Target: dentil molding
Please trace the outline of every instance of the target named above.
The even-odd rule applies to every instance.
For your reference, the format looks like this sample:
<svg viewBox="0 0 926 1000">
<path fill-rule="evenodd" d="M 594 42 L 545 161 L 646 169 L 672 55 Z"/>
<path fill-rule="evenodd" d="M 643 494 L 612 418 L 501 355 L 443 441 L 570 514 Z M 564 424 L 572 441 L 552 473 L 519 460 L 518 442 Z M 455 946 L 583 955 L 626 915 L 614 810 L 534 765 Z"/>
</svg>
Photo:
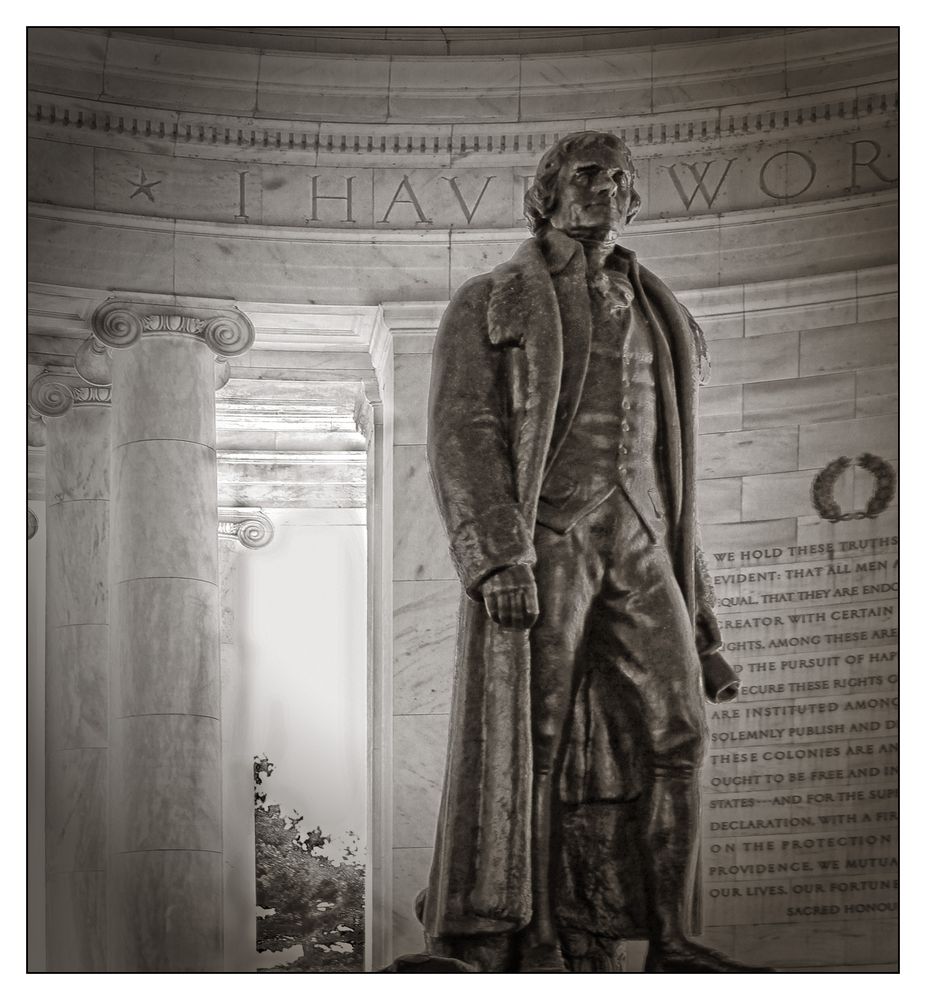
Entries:
<svg viewBox="0 0 926 1000">
<path fill-rule="evenodd" d="M 535 122 L 470 125 L 430 123 L 389 125 L 269 120 L 203 113 L 179 116 L 161 109 L 101 102 L 90 103 L 54 94 L 31 93 L 27 119 L 33 137 L 71 141 L 77 144 L 201 158 L 240 160 L 244 151 L 248 162 L 294 162 L 312 166 L 333 166 L 367 162 L 383 166 L 437 166 L 535 163 L 541 154 L 564 134 L 588 128 L 613 132 L 629 144 L 639 159 L 665 152 L 683 153 L 696 149 L 765 142 L 785 136 L 815 138 L 897 119 L 900 92 L 893 81 L 884 85 L 853 88 L 725 107 L 595 118 L 579 118 L 558 123 Z"/>
</svg>

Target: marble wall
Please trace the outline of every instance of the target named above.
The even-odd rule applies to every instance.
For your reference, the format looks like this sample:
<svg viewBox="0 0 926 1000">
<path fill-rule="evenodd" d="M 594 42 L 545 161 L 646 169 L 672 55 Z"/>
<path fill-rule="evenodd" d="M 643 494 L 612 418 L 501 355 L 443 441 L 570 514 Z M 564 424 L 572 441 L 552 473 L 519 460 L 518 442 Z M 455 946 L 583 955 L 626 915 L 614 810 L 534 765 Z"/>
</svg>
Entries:
<svg viewBox="0 0 926 1000">
<path fill-rule="evenodd" d="M 526 229 L 508 230 L 367 233 L 330 230 L 322 239 L 307 229 L 184 223 L 34 205 L 30 210 L 29 268 L 32 281 L 39 285 L 148 290 L 258 303 L 296 304 L 309 302 L 348 308 L 398 301 L 426 303 L 446 300 L 465 281 L 510 257 L 527 233 Z M 627 244 L 675 289 L 693 289 L 867 268 L 895 258 L 898 213 L 896 189 L 802 205 L 641 223 L 628 234 Z"/>
<path fill-rule="evenodd" d="M 896 764 L 896 571 L 897 531 L 896 495 L 877 517 L 832 522 L 812 503 L 813 484 L 821 468 L 842 457 L 874 453 L 897 475 L 897 270 L 884 267 L 781 284 L 744 287 L 744 339 L 774 346 L 760 370 L 746 368 L 731 338 L 712 342 L 716 376 L 702 394 L 701 503 L 705 552 L 714 577 L 722 633 L 744 684 L 737 712 L 710 711 L 711 743 L 705 775 L 706 919 L 715 939 L 740 953 L 790 965 L 874 965 L 896 961 Z M 855 466 L 834 482 L 832 497 L 844 512 L 865 511 L 876 487 L 871 474 Z M 725 806 L 738 809 L 738 822 L 726 822 Z"/>
</svg>

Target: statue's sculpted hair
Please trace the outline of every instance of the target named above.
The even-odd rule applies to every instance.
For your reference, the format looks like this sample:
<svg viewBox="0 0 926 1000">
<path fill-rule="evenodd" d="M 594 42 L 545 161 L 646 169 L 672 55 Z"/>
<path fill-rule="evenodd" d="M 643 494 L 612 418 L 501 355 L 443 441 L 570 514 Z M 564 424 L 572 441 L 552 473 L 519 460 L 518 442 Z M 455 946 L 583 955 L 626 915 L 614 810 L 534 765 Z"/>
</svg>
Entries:
<svg viewBox="0 0 926 1000">
<path fill-rule="evenodd" d="M 559 173 L 565 161 L 572 153 L 602 145 L 618 150 L 625 155 L 631 168 L 632 195 L 630 209 L 628 213 L 628 224 L 641 208 L 642 200 L 635 186 L 636 174 L 629 148 L 621 139 L 611 133 L 596 131 L 585 131 L 568 134 L 555 143 L 544 155 L 538 165 L 533 183 L 526 192 L 524 198 L 524 213 L 531 232 L 536 233 L 540 228 L 548 223 L 557 206 Z"/>
</svg>

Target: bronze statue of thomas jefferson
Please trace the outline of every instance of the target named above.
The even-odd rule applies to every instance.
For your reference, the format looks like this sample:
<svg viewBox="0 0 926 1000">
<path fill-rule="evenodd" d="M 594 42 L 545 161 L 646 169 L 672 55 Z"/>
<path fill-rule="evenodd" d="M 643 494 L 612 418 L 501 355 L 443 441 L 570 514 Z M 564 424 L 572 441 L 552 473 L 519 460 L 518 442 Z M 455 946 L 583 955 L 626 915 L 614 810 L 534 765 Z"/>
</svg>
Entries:
<svg viewBox="0 0 926 1000">
<path fill-rule="evenodd" d="M 483 971 L 609 971 L 616 944 L 632 937 L 650 941 L 646 969 L 655 972 L 755 972 L 689 940 L 698 923 L 698 779 L 705 739 L 704 698 L 733 698 L 737 683 L 721 654 L 710 588 L 697 545 L 695 461 L 697 391 L 706 357 L 702 332 L 671 292 L 616 241 L 641 206 L 630 152 L 610 133 L 584 132 L 567 135 L 544 155 L 524 204 L 532 235 L 507 262 L 463 285 L 443 316 L 434 349 L 429 411 L 428 456 L 433 485 L 465 594 L 461 616 L 446 773 L 432 871 L 418 907 L 432 953 L 462 960 Z"/>
</svg>

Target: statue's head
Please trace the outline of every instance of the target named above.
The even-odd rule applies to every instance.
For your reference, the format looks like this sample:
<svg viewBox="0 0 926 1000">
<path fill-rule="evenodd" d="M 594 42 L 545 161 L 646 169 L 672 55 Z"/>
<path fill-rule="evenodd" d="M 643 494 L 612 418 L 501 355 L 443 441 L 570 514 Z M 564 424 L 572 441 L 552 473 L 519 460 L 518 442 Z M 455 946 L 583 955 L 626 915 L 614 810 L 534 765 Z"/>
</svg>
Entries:
<svg viewBox="0 0 926 1000">
<path fill-rule="evenodd" d="M 524 210 L 531 232 L 536 232 L 548 223 L 577 239 L 614 243 L 639 210 L 641 199 L 634 185 L 636 175 L 629 149 L 621 139 L 608 132 L 586 131 L 565 135 L 543 155 L 536 171 L 534 182 L 525 194 Z"/>
</svg>

